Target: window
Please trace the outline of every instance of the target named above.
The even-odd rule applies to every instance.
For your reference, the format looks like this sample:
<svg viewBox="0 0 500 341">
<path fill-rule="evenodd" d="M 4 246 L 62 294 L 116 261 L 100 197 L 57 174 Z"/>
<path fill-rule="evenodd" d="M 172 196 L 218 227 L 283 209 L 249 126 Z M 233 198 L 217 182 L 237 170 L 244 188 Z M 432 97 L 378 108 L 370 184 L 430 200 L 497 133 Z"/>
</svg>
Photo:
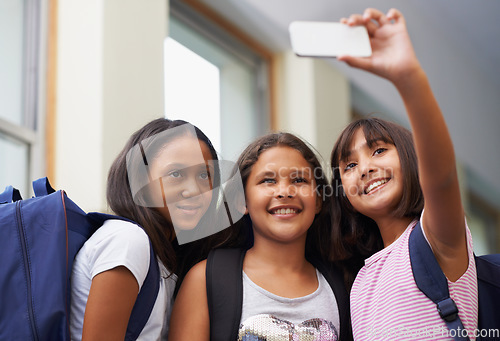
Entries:
<svg viewBox="0 0 500 341">
<path fill-rule="evenodd" d="M 173 0 L 170 4 L 169 35 L 165 42 L 165 107 L 166 117 L 174 119 L 183 119 L 196 125 L 205 132 L 213 142 L 215 147 L 225 159 L 235 160 L 247 144 L 256 137 L 267 132 L 270 127 L 270 113 L 268 99 L 268 65 L 264 58 L 234 37 L 182 2 Z"/>
<path fill-rule="evenodd" d="M 473 244 L 476 255 L 481 255 L 495 253 L 499 253 L 500 251 L 499 243 L 500 239 L 498 228 L 500 220 L 500 213 L 483 199 L 472 192 L 468 190 L 468 196 L 469 206 L 467 214 L 467 222 L 473 237 Z"/>
<path fill-rule="evenodd" d="M 36 156 L 34 151 L 37 139 L 36 132 L 38 126 L 37 117 L 38 77 L 40 17 L 41 1 L 4 0 L 0 2 L 0 44 L 2 51 L 0 58 L 0 99 L 1 106 L 0 115 L 0 164 L 0 191 L 9 185 L 19 188 L 25 198 L 28 194 L 29 182 L 33 169 L 37 167 L 34 161 Z"/>
<path fill-rule="evenodd" d="M 165 113 L 167 118 L 181 118 L 199 127 L 211 140 L 216 150 L 220 151 L 221 128 L 220 123 L 220 72 L 219 68 L 172 38 L 168 37 L 165 41 L 164 49 L 165 53 Z"/>
</svg>

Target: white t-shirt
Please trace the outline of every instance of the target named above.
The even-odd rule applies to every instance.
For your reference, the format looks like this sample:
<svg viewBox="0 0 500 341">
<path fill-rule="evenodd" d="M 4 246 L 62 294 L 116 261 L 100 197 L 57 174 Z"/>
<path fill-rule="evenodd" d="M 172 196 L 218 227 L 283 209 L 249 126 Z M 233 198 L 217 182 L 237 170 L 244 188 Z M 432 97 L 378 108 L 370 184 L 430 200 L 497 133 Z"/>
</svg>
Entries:
<svg viewBox="0 0 500 341">
<path fill-rule="evenodd" d="M 81 340 L 83 325 L 84 313 L 91 284 L 93 277 L 100 273 L 120 266 L 124 266 L 131 271 L 141 288 L 148 272 L 150 257 L 149 240 L 144 230 L 132 223 L 120 220 L 108 220 L 90 237 L 77 254 L 73 265 L 71 281 L 71 307 L 70 330 L 72 340 Z M 150 317 L 137 340 L 166 340 L 168 332 L 168 323 L 173 303 L 172 298 L 177 278 L 176 274 L 169 277 L 169 272 L 162 263 L 158 261 L 160 272 L 160 286 L 158 296 Z"/>
</svg>

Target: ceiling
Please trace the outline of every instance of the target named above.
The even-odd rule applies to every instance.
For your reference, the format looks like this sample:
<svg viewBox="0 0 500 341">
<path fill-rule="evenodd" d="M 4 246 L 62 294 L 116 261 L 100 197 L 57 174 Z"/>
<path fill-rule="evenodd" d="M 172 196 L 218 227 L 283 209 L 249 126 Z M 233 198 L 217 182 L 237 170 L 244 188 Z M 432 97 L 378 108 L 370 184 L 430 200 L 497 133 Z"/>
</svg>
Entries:
<svg viewBox="0 0 500 341">
<path fill-rule="evenodd" d="M 353 13 L 362 13 L 365 8 L 374 7 L 386 12 L 392 7 L 398 8 L 406 18 L 409 32 L 422 65 L 426 71 L 450 129 L 458 159 L 464 164 L 469 177 L 469 186 L 500 207 L 500 182 L 497 175 L 500 170 L 500 92 L 500 20 L 500 1 L 492 0 L 422 0 L 416 1 L 396 0 L 343 0 L 200 0 L 272 51 L 277 52 L 291 49 L 287 26 L 294 20 L 336 21 Z M 401 123 L 407 124 L 403 105 L 397 93 L 388 82 L 364 72 L 352 69 L 332 58 L 331 62 L 365 93 L 376 101 Z"/>
</svg>

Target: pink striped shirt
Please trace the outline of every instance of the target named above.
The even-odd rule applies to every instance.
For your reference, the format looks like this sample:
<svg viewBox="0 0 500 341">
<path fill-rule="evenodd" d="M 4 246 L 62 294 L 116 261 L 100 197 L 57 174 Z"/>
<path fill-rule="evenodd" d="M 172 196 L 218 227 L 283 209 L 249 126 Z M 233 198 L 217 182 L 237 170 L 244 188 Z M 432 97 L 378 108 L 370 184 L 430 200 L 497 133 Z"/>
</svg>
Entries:
<svg viewBox="0 0 500 341">
<path fill-rule="evenodd" d="M 447 327 L 437 312 L 436 305 L 419 290 L 413 278 L 409 256 L 409 236 L 417 221 L 415 219 L 395 242 L 367 259 L 364 266 L 357 275 L 351 293 L 351 314 L 354 336 L 354 340 L 454 340 L 450 337 Z M 450 295 L 457 305 L 462 322 L 471 340 L 475 340 L 474 333 L 477 327 L 478 315 L 478 300 L 476 267 L 473 255 L 473 250 L 471 234 L 467 226 L 467 239 L 469 259 L 468 270 L 455 282 L 448 281 Z"/>
</svg>

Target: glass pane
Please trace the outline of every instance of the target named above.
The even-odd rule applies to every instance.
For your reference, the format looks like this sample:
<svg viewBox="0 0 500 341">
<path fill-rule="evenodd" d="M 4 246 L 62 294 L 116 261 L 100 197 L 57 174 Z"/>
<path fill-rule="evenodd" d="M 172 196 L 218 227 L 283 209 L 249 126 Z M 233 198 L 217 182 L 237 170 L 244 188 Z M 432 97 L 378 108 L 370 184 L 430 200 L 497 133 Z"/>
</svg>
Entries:
<svg viewBox="0 0 500 341">
<path fill-rule="evenodd" d="M 499 246 L 497 243 L 498 238 L 497 221 L 498 212 L 492 207 L 475 196 L 469 193 L 468 209 L 466 214 L 467 218 L 467 222 L 472 234 L 474 250 L 477 255 L 496 253 L 500 252 Z"/>
<path fill-rule="evenodd" d="M 171 38 L 167 38 L 164 43 L 165 101 L 165 114 L 167 118 L 185 120 L 197 126 L 209 137 L 216 150 L 220 152 L 220 88 L 219 69 L 214 65 Z"/>
<path fill-rule="evenodd" d="M 21 191 L 23 198 L 28 198 L 28 188 L 27 184 L 29 163 L 29 150 L 28 145 L 8 137 L 0 132 L 0 158 L 1 162 L 0 171 L 0 191 L 4 190 L 6 186 L 11 185 Z"/>
<path fill-rule="evenodd" d="M 212 123 L 220 125 L 220 152 L 223 158 L 230 160 L 235 160 L 239 154 L 249 142 L 269 129 L 263 122 L 258 106 L 259 100 L 257 90 L 258 64 L 251 57 L 245 58 L 229 49 L 218 44 L 173 17 L 170 17 L 170 36 L 178 42 L 204 59 L 217 67 L 218 71 L 219 82 L 216 89 L 211 89 L 210 96 L 217 96 L 213 90 L 217 90 L 220 98 L 220 110 L 218 114 L 212 113 L 202 107 L 201 114 L 208 118 Z M 187 88 L 190 103 L 198 101 L 206 94 L 197 94 L 192 91 L 202 81 L 199 73 L 185 72 L 183 81 L 192 84 Z M 217 141 L 219 134 L 213 134 L 202 126 L 199 126 L 211 139 Z M 166 73 L 165 80 L 181 85 L 181 81 L 170 80 Z M 181 68 L 180 62 L 167 67 Z M 169 105 L 166 101 L 165 106 L 168 113 Z M 183 91 L 178 86 L 176 91 Z M 179 95 L 169 94 L 173 97 Z M 184 67 L 189 69 L 189 65 Z"/>
<path fill-rule="evenodd" d="M 23 53 L 24 33 L 23 29 L 24 25 L 23 19 L 24 7 L 24 1 L 20 0 L 2 0 L 0 3 L 0 44 L 1 48 L 0 59 L 0 102 L 1 104 L 0 117 L 17 124 L 23 124 L 22 92 L 23 80 Z"/>
<path fill-rule="evenodd" d="M 488 244 L 487 234 L 486 233 L 487 227 L 484 221 L 479 217 L 473 214 L 469 214 L 467 217 L 467 223 L 471 232 L 473 239 L 473 246 L 475 254 L 479 256 L 490 253 L 489 251 Z"/>
</svg>

